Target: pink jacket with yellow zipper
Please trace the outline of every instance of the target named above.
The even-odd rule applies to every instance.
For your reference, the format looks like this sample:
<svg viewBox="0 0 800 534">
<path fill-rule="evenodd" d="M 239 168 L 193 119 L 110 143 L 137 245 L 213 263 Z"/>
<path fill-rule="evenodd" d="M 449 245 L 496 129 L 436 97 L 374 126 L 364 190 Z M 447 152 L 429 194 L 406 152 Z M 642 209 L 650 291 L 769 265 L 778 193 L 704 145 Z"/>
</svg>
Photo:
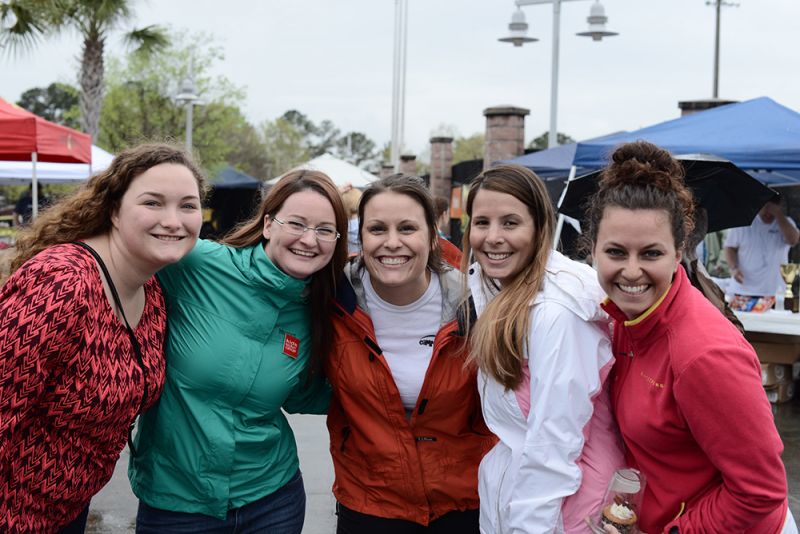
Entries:
<svg viewBox="0 0 800 534">
<path fill-rule="evenodd" d="M 689 283 L 683 268 L 679 266 L 672 285 L 665 295 L 640 317 L 629 321 L 611 301 L 603 305 L 615 321 L 613 346 L 616 359 L 612 384 L 612 404 L 625 444 L 628 464 L 643 471 L 647 481 L 639 525 L 643 532 L 658 534 L 677 526 L 681 534 L 724 532 L 771 534 L 781 532 L 787 513 L 787 481 L 781 455 L 783 449 L 761 381 L 759 362 L 753 349 L 733 325 Z"/>
</svg>

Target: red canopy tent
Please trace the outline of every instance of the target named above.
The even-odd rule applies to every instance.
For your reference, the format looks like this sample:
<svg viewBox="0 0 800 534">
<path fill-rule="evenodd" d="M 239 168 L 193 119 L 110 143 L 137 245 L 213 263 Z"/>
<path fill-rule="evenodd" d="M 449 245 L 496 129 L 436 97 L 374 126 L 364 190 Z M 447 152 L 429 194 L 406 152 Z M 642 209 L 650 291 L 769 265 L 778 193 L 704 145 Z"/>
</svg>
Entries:
<svg viewBox="0 0 800 534">
<path fill-rule="evenodd" d="M 34 216 L 36 215 L 38 200 L 36 172 L 36 162 L 79 163 L 91 163 L 91 136 L 41 118 L 0 98 L 0 161 L 29 161 L 33 163 L 32 191 Z"/>
</svg>

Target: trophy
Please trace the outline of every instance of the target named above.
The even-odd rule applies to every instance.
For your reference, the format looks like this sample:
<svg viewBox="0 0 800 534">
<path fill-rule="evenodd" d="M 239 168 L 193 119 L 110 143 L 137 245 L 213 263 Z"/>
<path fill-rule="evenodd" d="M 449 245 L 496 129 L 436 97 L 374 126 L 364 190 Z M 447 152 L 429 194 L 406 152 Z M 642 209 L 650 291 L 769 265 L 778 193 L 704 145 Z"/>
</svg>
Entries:
<svg viewBox="0 0 800 534">
<path fill-rule="evenodd" d="M 780 272 L 783 279 L 786 284 L 786 288 L 784 302 L 784 309 L 797 313 L 800 311 L 800 298 L 793 293 L 792 286 L 795 278 L 800 270 L 800 264 L 791 263 L 780 264 Z"/>
</svg>

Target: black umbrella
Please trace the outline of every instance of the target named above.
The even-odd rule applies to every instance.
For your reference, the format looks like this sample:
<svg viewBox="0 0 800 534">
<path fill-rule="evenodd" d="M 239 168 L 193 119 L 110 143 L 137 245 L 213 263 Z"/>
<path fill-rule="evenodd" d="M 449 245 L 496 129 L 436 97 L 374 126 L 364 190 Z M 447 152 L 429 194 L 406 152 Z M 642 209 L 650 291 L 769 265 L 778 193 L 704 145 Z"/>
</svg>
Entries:
<svg viewBox="0 0 800 534">
<path fill-rule="evenodd" d="M 750 225 L 760 209 L 767 201 L 777 196 L 777 192 L 758 181 L 731 162 L 709 154 L 689 154 L 675 157 L 684 165 L 687 184 L 691 189 L 698 205 L 706 209 L 708 216 L 708 233 L 728 228 Z M 567 216 L 580 220 L 584 219 L 587 201 L 598 190 L 599 170 L 570 181 L 558 211 Z"/>
</svg>

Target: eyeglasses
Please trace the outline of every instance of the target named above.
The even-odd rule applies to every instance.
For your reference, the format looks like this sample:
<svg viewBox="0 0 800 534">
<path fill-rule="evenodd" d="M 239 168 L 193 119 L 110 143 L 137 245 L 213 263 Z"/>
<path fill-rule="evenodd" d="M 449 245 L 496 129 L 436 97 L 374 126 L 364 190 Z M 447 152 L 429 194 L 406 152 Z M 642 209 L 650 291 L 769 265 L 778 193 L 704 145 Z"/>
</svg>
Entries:
<svg viewBox="0 0 800 534">
<path fill-rule="evenodd" d="M 334 227 L 328 226 L 309 227 L 298 221 L 291 220 L 283 221 L 277 218 L 273 217 L 273 220 L 284 228 L 287 233 L 294 235 L 301 236 L 305 234 L 305 232 L 310 230 L 314 232 L 318 240 L 326 242 L 334 242 L 341 237 Z"/>
</svg>

